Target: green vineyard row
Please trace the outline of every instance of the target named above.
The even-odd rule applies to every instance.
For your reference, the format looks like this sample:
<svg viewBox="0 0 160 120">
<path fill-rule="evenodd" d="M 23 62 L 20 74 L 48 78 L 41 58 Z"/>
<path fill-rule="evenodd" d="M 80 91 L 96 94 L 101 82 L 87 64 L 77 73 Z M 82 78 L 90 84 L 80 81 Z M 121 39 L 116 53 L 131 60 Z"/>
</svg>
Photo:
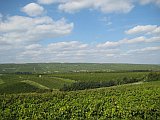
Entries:
<svg viewBox="0 0 160 120">
<path fill-rule="evenodd" d="M 68 119 L 75 120 L 95 120 L 118 119 L 145 120 L 143 119 L 150 120 L 156 120 L 160 119 L 160 81 L 155 81 L 157 82 L 153 82 L 136 85 L 126 85 L 115 87 L 106 88 L 102 88 L 90 90 L 86 90 L 70 92 L 60 92 L 58 91 L 40 94 L 40 93 L 20 94 L 0 95 L 0 119 L 3 120 L 31 120 L 70 120 Z"/>
</svg>

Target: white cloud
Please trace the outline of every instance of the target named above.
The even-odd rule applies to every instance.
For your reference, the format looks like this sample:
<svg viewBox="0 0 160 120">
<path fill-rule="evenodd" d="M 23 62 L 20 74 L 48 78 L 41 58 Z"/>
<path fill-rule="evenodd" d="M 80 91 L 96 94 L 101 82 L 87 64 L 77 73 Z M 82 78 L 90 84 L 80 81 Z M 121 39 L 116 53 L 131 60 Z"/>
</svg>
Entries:
<svg viewBox="0 0 160 120">
<path fill-rule="evenodd" d="M 144 36 L 134 38 L 130 39 L 123 39 L 118 41 L 112 42 L 114 41 L 108 41 L 104 43 L 94 44 L 88 44 L 82 43 L 78 41 L 59 42 L 49 43 L 48 45 L 44 45 L 40 44 L 40 40 L 45 40 L 49 38 L 52 39 L 57 37 L 66 35 L 70 34 L 74 26 L 74 23 L 69 23 L 63 18 L 56 21 L 47 16 L 39 17 L 36 16 L 44 13 L 44 8 L 41 13 L 36 12 L 33 14 L 34 9 L 28 9 L 32 12 L 25 11 L 28 15 L 36 17 L 12 16 L 5 18 L 0 13 L 0 53 L 1 57 L 0 62 L 129 62 L 134 58 L 142 60 L 145 58 L 149 62 L 155 61 L 155 63 L 160 63 L 156 61 L 159 57 L 158 55 L 160 51 L 160 46 L 154 47 L 149 47 L 151 44 L 160 42 L 160 27 L 156 25 L 137 26 L 125 32 L 130 35 L 133 34 L 143 33 Z M 109 0 L 92 0 L 94 1 L 86 0 L 72 0 L 60 1 L 52 0 L 44 1 L 47 3 L 42 3 L 44 0 L 39 0 L 39 3 L 43 4 L 60 3 L 58 8 L 66 12 L 73 12 L 78 11 L 85 8 L 89 8 L 99 10 L 105 13 L 118 12 L 126 13 L 130 11 L 133 7 L 132 2 L 125 0 L 121 0 L 117 2 Z M 149 52 L 151 52 L 158 56 L 151 58 L 155 60 L 150 61 L 147 58 Z M 100 20 L 108 24 L 112 24 L 108 18 L 104 18 Z M 146 53 L 141 56 L 137 56 L 137 53 Z M 143 46 L 137 46 L 140 42 Z M 149 37 L 145 36 L 146 35 L 153 35 Z M 147 43 L 147 47 L 143 44 Z M 125 44 L 128 48 L 124 48 Z M 132 54 L 133 58 L 129 55 Z M 28 6 L 27 4 L 24 8 Z M 134 44 L 136 47 L 132 46 Z M 125 4 L 122 3 L 125 2 Z"/>
<path fill-rule="evenodd" d="M 155 46 L 153 47 L 147 47 L 139 49 L 131 50 L 130 50 L 126 53 L 142 53 L 146 52 L 159 51 L 160 53 L 160 46 Z"/>
<path fill-rule="evenodd" d="M 21 52 L 17 54 L 17 61 L 21 61 L 21 62 L 26 60 L 28 61 L 37 62 L 124 62 L 135 61 L 138 59 L 140 59 L 144 64 L 147 60 L 148 63 L 152 63 L 152 61 L 155 61 L 157 63 L 158 61 L 154 60 L 159 58 L 158 53 L 160 52 L 160 48 L 159 46 L 143 47 L 136 49 L 138 48 L 133 49 L 132 47 L 128 46 L 129 50 L 125 49 L 120 49 L 122 48 L 117 47 L 113 49 L 109 48 L 98 48 L 94 45 L 82 43 L 78 41 L 69 41 L 67 42 L 59 42 L 51 43 L 47 46 L 43 46 L 39 44 L 34 44 L 24 47 L 24 48 Z M 152 60 L 146 59 L 147 58 L 154 54 L 157 55 L 157 56 L 153 57 Z M 144 57 L 146 60 L 145 62 Z"/>
<path fill-rule="evenodd" d="M 83 44 L 77 41 L 71 41 L 69 42 L 61 42 L 49 44 L 48 47 L 49 51 L 53 51 L 57 50 L 55 51 L 59 50 L 57 51 L 62 51 L 66 50 L 67 51 L 79 49 L 85 49 L 87 46 L 87 44 Z"/>
<path fill-rule="evenodd" d="M 120 0 L 116 1 L 110 0 L 67 0 L 66 2 L 59 4 L 58 8 L 63 11 L 65 12 L 72 13 L 73 13 L 80 10 L 85 9 L 96 9 L 102 11 L 100 12 L 109 13 L 115 12 L 118 13 L 127 13 L 134 7 L 131 0 Z"/>
<path fill-rule="evenodd" d="M 160 30 L 160 27 L 156 26 L 158 25 L 145 25 L 143 26 L 139 25 L 137 26 L 132 28 L 126 31 L 125 32 L 125 33 L 130 35 L 133 34 L 143 34 L 141 33 L 145 34 L 149 34 L 153 33 L 154 30 L 154 34 L 155 33 L 159 32 L 160 34 L 159 30 L 160 32 L 159 28 Z"/>
<path fill-rule="evenodd" d="M 70 13 L 74 13 L 81 10 L 86 9 L 91 9 L 98 10 L 104 13 L 127 13 L 131 11 L 134 7 L 135 3 L 136 5 L 137 3 L 142 5 L 151 4 L 151 3 L 160 6 L 160 0 L 38 0 L 36 1 L 40 4 L 53 4 L 57 3 L 58 5 L 58 9 L 65 12 Z"/>
<path fill-rule="evenodd" d="M 160 6 L 160 0 L 139 0 L 140 4 L 144 5 L 148 4 L 153 3 L 159 6 Z"/>
<path fill-rule="evenodd" d="M 107 47 L 105 48 L 110 47 L 115 47 L 120 45 L 120 42 L 114 42 L 106 41 L 108 42 L 98 44 L 97 46 L 98 48 L 102 48 Z"/>
<path fill-rule="evenodd" d="M 57 0 L 38 0 L 38 3 L 43 4 L 51 4 L 57 2 Z"/>
<path fill-rule="evenodd" d="M 69 0 L 38 0 L 36 1 L 40 4 L 46 4 L 47 5 L 57 3 L 62 3 L 67 1 Z"/>
<path fill-rule="evenodd" d="M 27 58 L 28 55 L 28 57 L 34 59 L 32 58 L 36 59 L 33 57 L 37 57 L 38 60 L 39 58 L 39 57 L 42 53 L 43 55 L 43 51 L 37 50 L 30 50 L 22 52 L 19 56 L 23 58 L 27 57 L 25 58 Z"/>
<path fill-rule="evenodd" d="M 36 1 L 40 4 L 50 5 L 51 4 L 58 4 L 58 9 L 65 12 L 70 13 L 74 13 L 81 10 L 86 9 L 94 10 L 98 10 L 104 13 L 127 13 L 131 11 L 137 3 L 141 5 L 152 4 L 154 4 L 160 7 L 160 0 L 116 0 L 118 1 L 114 0 L 38 0 Z"/>
<path fill-rule="evenodd" d="M 147 34 L 150 34 L 156 35 L 160 36 L 160 26 L 158 27 L 152 31 Z"/>
<path fill-rule="evenodd" d="M 143 63 L 153 63 L 159 63 L 159 61 L 157 61 L 159 57 L 158 55 L 160 51 L 160 47 L 159 46 L 149 47 L 144 47 L 143 44 L 139 44 L 142 46 L 140 48 L 134 47 L 130 47 L 130 44 L 126 45 L 129 49 L 122 47 L 121 49 L 118 45 L 116 48 L 98 48 L 97 49 L 96 44 L 88 44 L 82 43 L 78 41 L 70 41 L 66 42 L 60 42 L 50 43 L 46 46 L 47 45 L 35 44 L 31 44 L 20 48 L 16 48 L 9 50 L 5 49 L 7 50 L 0 52 L 2 56 L 8 55 L 5 57 L 0 58 L 0 62 L 51 62 L 119 62 L 117 63 L 124 62 L 130 62 L 134 63 L 138 58 Z M 152 60 L 148 60 L 153 53 L 156 56 L 152 56 Z"/>
<path fill-rule="evenodd" d="M 106 41 L 108 42 L 102 43 L 97 45 L 98 48 L 105 48 L 116 47 L 122 45 L 129 44 L 144 43 L 145 43 L 160 42 L 160 37 L 155 37 L 147 38 L 143 36 L 139 37 L 131 39 L 125 39 L 114 42 Z"/>
<path fill-rule="evenodd" d="M 32 50 L 37 49 L 35 50 L 42 48 L 42 45 L 38 44 L 32 44 L 27 46 L 24 48 L 28 50 Z"/>
<path fill-rule="evenodd" d="M 73 23 L 67 23 L 65 19 L 63 18 L 59 20 L 55 21 L 50 17 L 46 16 L 42 17 L 34 18 L 19 16 L 12 16 L 3 21 L 0 21 L 1 28 L 0 31 L 0 43 L 13 44 L 22 44 L 38 42 L 38 41 L 49 38 L 53 38 L 70 34 L 73 28 Z"/>
<path fill-rule="evenodd" d="M 160 51 L 160 46 L 155 46 L 157 47 L 147 47 L 139 50 L 144 52 L 149 51 Z"/>
<path fill-rule="evenodd" d="M 96 47 L 89 44 L 85 44 L 78 41 L 69 41 L 67 42 L 59 42 L 51 43 L 46 46 L 42 46 L 39 44 L 32 44 L 25 47 L 24 48 L 21 52 L 17 54 L 17 60 L 19 60 L 23 61 L 27 59 L 30 59 L 30 61 L 34 61 L 33 60 L 37 61 L 41 60 L 47 62 L 51 62 L 55 61 L 62 62 L 84 62 L 88 61 L 92 62 L 92 60 L 96 60 L 97 56 L 98 58 L 105 57 L 113 57 L 117 54 L 119 54 L 119 50 L 115 49 L 96 49 Z"/>
<path fill-rule="evenodd" d="M 44 8 L 41 6 L 35 3 L 30 3 L 26 5 L 20 10 L 30 16 L 34 16 L 32 17 L 42 15 L 44 12 Z"/>
</svg>

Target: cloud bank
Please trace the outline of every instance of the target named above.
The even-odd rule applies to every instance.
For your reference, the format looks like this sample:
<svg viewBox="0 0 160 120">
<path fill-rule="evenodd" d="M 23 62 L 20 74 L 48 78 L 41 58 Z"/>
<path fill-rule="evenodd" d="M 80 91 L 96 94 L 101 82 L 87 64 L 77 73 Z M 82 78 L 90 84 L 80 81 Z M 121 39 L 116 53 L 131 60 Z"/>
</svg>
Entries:
<svg viewBox="0 0 160 120">
<path fill-rule="evenodd" d="M 51 18 L 52 17 L 46 16 L 33 18 L 29 17 L 19 16 L 13 16 L 9 17 L 3 21 L 0 21 L 1 26 L 0 33 L 0 43 L 3 44 L 12 44 L 14 43 L 19 44 L 23 44 L 36 42 L 49 38 L 53 38 L 70 34 L 74 26 L 74 24 L 72 23 L 67 23 L 65 19 L 63 18 L 59 20 L 56 21 Z"/>
<path fill-rule="evenodd" d="M 109 13 L 128 13 L 134 8 L 135 2 L 143 5 L 151 3 L 155 4 L 159 6 L 159 0 L 139 0 L 141 1 L 133 0 L 121 0 L 117 1 L 111 0 L 38 0 L 38 3 L 30 3 L 25 6 L 20 10 L 29 16 L 21 16 L 17 15 L 11 16 L 5 16 L 0 14 L 0 54 L 1 56 L 0 63 L 9 62 L 60 62 L 121 62 L 125 63 L 129 61 L 136 64 L 139 58 L 141 63 L 154 63 L 159 63 L 160 55 L 159 57 L 160 49 L 160 26 L 156 25 L 138 25 L 123 32 L 130 37 L 115 41 L 111 40 L 107 40 L 103 43 L 87 43 L 79 42 L 82 40 L 65 40 L 61 42 L 55 42 L 54 39 L 58 37 L 69 35 L 72 33 L 74 27 L 74 23 L 68 21 L 64 18 L 55 21 L 52 17 L 45 15 L 45 10 L 42 5 L 57 4 L 59 10 L 65 12 L 70 13 L 74 13 L 81 10 L 86 9 L 98 10 L 99 11 L 106 14 Z M 50 38 L 50 43 L 44 45 L 41 42 Z M 100 21 L 108 22 L 108 26 L 113 23 L 110 22 L 109 24 L 108 19 L 104 19 Z"/>
<path fill-rule="evenodd" d="M 92 9 L 100 11 L 104 13 L 127 13 L 131 11 L 134 8 L 135 4 L 145 5 L 148 4 L 154 4 L 160 7 L 160 0 L 116 0 L 118 1 L 114 0 L 38 0 L 37 2 L 41 4 L 49 5 L 52 4 L 58 4 L 58 9 L 65 12 L 70 13 L 74 13 L 81 10 L 86 9 Z"/>
</svg>

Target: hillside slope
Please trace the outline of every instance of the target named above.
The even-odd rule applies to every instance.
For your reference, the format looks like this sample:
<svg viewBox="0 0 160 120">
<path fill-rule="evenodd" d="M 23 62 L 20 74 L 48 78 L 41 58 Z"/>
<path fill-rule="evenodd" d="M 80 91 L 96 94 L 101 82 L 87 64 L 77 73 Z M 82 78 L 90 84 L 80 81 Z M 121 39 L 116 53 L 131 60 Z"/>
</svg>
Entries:
<svg viewBox="0 0 160 120">
<path fill-rule="evenodd" d="M 23 72 L 40 73 L 49 73 L 66 72 L 78 72 L 95 71 L 102 71 L 106 72 L 119 71 L 125 71 L 142 70 L 147 70 L 160 71 L 160 65 L 141 64 L 121 64 L 101 63 L 103 64 L 95 63 L 27 63 L 25 64 L 0 64 L 0 73 L 8 73 Z"/>
<path fill-rule="evenodd" d="M 65 120 L 72 119 L 80 120 L 89 119 L 98 119 L 102 120 L 107 119 L 120 119 L 145 120 L 143 119 L 152 120 L 156 120 L 160 119 L 160 83 L 159 81 L 153 82 L 136 85 L 131 85 L 115 87 L 89 90 L 84 90 L 75 92 L 56 92 L 40 94 L 35 93 L 29 94 L 20 94 L 4 95 L 0 96 L 0 120 L 21 119 L 32 119 L 37 120 L 50 119 L 54 120 L 67 119 Z"/>
<path fill-rule="evenodd" d="M 53 77 L 46 76 L 40 75 L 42 76 L 36 75 L 21 75 L 9 74 L 5 74 L 0 76 L 0 94 L 9 93 L 24 93 L 35 92 L 39 92 L 49 90 L 57 90 L 65 85 L 69 85 L 75 82 L 74 80 L 67 79 L 63 78 Z"/>
</svg>

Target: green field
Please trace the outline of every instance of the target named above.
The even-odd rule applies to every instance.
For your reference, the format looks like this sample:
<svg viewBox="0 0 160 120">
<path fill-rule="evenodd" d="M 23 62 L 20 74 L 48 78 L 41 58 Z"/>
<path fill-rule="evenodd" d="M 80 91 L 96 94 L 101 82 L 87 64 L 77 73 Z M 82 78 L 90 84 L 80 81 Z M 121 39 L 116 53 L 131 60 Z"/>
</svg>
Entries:
<svg viewBox="0 0 160 120">
<path fill-rule="evenodd" d="M 133 82 L 144 81 L 146 77 L 150 72 L 141 72 L 121 71 L 115 72 L 117 71 L 113 72 L 68 72 L 62 73 L 64 72 L 59 73 L 41 74 L 15 74 L 11 73 L 3 74 L 0 75 L 0 94 L 9 93 L 21 93 L 38 92 L 43 92 L 53 90 L 60 90 L 58 89 L 64 90 L 64 85 L 67 86 L 71 86 L 75 88 L 71 90 L 75 90 L 76 85 L 77 87 L 77 89 L 81 89 L 94 88 L 117 85 L 122 84 L 131 83 Z M 111 85 L 108 85 L 109 84 L 110 80 L 111 81 Z M 84 88 L 83 86 L 87 85 Z M 103 84 L 107 84 L 107 85 L 103 85 Z M 76 83 L 78 83 L 77 84 L 73 84 Z M 80 86 L 82 86 L 82 87 L 78 87 Z M 98 83 L 98 87 L 97 85 Z"/>
<path fill-rule="evenodd" d="M 26 92 L 33 92 L 36 90 L 57 90 L 61 88 L 65 85 L 70 85 L 76 82 L 87 82 L 85 83 L 92 82 L 106 82 L 111 80 L 116 82 L 117 81 L 124 81 L 122 80 L 126 77 L 130 79 L 137 78 L 141 80 L 139 81 L 143 81 L 143 79 L 147 74 L 148 76 L 149 72 L 124 72 L 120 73 L 65 73 L 47 74 L 35 74 L 27 75 L 19 74 L 21 75 L 13 74 L 4 74 L 0 76 L 0 94 L 7 93 L 22 93 L 25 91 L 20 89 L 26 86 Z"/>
<path fill-rule="evenodd" d="M 0 64 L 0 120 L 70 120 L 132 120 L 160 120 L 160 65 L 145 65 L 123 64 L 72 64 L 50 63 L 38 64 Z"/>
<path fill-rule="evenodd" d="M 0 98 L 0 120 L 6 120 L 20 119 L 31 120 L 31 119 L 38 120 L 45 120 L 43 119 L 52 120 L 70 120 L 68 119 L 75 120 L 100 120 L 113 119 L 120 120 L 118 119 L 141 120 L 160 120 L 160 81 L 154 82 L 141 84 L 137 85 L 125 85 L 116 87 L 104 88 L 90 90 L 86 90 L 74 92 L 57 92 L 47 93 L 39 94 L 41 93 L 27 94 L 23 94 L 1 95 Z"/>
<path fill-rule="evenodd" d="M 86 82 L 91 81 L 96 81 L 94 82 L 98 81 L 100 82 L 104 81 L 115 80 L 121 79 L 125 77 L 134 78 L 141 78 L 149 73 L 150 72 L 119 72 L 117 73 L 70 73 L 56 74 L 48 75 L 50 76 L 54 76 L 63 78 L 68 79 L 70 79 L 78 81 L 82 81 Z"/>
<path fill-rule="evenodd" d="M 156 65 L 142 64 L 112 64 L 102 63 L 104 64 L 96 63 L 29 63 L 27 64 L 0 64 L 0 73 L 7 73 L 24 72 L 40 73 L 44 73 L 44 74 L 48 73 L 52 73 L 71 72 L 85 72 L 92 71 L 90 72 L 96 71 L 107 72 L 120 71 L 137 70 L 147 70 L 160 71 L 160 65 Z"/>
<path fill-rule="evenodd" d="M 23 93 L 26 88 L 26 92 L 34 92 L 36 90 L 43 90 L 45 89 L 56 90 L 62 87 L 63 87 L 64 84 L 67 85 L 71 84 L 76 81 L 68 79 L 53 77 L 52 77 L 45 75 L 21 75 L 9 74 L 5 74 L 0 76 L 0 94 L 7 93 Z M 21 89 L 24 88 L 24 90 Z"/>
</svg>

